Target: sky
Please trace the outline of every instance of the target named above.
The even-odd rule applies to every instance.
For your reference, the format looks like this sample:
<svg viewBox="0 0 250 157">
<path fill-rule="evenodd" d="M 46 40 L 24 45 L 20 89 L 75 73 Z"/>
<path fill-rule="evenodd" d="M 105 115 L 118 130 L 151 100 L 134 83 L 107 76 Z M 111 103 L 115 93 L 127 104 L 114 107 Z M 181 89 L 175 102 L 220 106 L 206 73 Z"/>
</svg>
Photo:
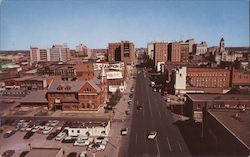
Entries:
<svg viewBox="0 0 250 157">
<path fill-rule="evenodd" d="M 221 37 L 223 36 L 225 40 L 225 46 L 249 46 L 249 0 L 0 0 L 0 50 L 26 50 L 33 46 L 44 48 L 50 47 L 54 44 L 67 44 L 69 48 L 75 48 L 76 45 L 82 43 L 86 45 L 90 48 L 106 48 L 109 42 L 118 42 L 122 40 L 128 40 L 134 43 L 136 47 L 147 47 L 147 43 L 151 41 L 165 41 L 169 42 L 189 39 L 194 38 L 196 42 L 206 41 L 209 46 L 213 46 L 218 45 Z"/>
</svg>

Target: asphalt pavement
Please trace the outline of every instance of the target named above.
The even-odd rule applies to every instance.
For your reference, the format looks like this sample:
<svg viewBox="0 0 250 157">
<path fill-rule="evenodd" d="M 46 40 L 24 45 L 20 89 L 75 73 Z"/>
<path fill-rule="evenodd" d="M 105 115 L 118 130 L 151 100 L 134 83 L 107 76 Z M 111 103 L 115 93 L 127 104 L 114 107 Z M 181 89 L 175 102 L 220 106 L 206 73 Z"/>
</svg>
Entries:
<svg viewBox="0 0 250 157">
<path fill-rule="evenodd" d="M 150 81 L 147 73 L 140 72 L 137 76 L 136 81 L 135 92 L 135 96 L 133 110 L 131 129 L 128 146 L 128 151 L 122 154 L 122 156 L 127 157 L 127 156 L 131 157 L 148 156 L 152 157 L 155 156 L 159 157 L 172 156 L 191 156 L 187 146 L 178 128 L 175 124 L 175 120 L 172 116 L 172 114 L 167 108 L 163 98 L 158 92 L 154 92 L 150 86 Z M 147 135 L 148 135 L 150 131 L 157 131 L 157 135 L 155 139 L 151 140 L 147 139 Z M 142 109 L 138 111 L 137 106 L 141 105 Z M 142 69 L 137 70 L 142 72 Z"/>
</svg>

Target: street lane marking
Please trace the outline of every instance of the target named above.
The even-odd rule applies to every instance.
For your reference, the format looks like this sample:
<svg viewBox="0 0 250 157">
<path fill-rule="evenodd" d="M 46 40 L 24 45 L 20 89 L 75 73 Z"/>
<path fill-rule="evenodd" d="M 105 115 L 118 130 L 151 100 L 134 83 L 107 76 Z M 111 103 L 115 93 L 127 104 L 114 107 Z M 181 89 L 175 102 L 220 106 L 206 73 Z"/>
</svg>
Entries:
<svg viewBox="0 0 250 157">
<path fill-rule="evenodd" d="M 180 143 L 178 141 L 179 148 L 182 153 L 182 148 Z"/>
<path fill-rule="evenodd" d="M 157 137 L 156 136 L 156 140 L 157 152 L 157 157 L 160 157 L 160 150 L 159 149 Z"/>
<path fill-rule="evenodd" d="M 170 152 L 172 152 L 172 149 L 170 144 L 169 139 L 167 136 L 166 139 L 167 140 Z"/>
<path fill-rule="evenodd" d="M 159 112 L 160 120 L 162 116 L 161 117 L 161 113 L 162 112 L 158 111 Z"/>
<path fill-rule="evenodd" d="M 137 144 L 137 135 L 136 133 L 135 143 Z"/>
</svg>

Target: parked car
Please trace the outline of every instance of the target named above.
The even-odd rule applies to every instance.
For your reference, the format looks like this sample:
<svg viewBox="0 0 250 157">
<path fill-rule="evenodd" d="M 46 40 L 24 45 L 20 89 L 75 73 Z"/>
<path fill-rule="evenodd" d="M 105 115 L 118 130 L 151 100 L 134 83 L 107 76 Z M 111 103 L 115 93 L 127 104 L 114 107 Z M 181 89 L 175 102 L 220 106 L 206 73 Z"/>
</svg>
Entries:
<svg viewBox="0 0 250 157">
<path fill-rule="evenodd" d="M 3 136 L 4 138 L 8 138 L 16 133 L 14 132 L 16 131 L 10 130 L 6 132 Z"/>
<path fill-rule="evenodd" d="M 151 131 L 148 135 L 148 139 L 154 139 L 156 137 L 157 133 L 156 131 Z"/>
<path fill-rule="evenodd" d="M 34 135 L 36 133 L 34 132 L 30 131 L 28 132 L 24 135 L 24 139 L 28 139 Z"/>
<path fill-rule="evenodd" d="M 24 151 L 18 156 L 20 157 L 24 157 L 30 152 L 28 151 Z"/>
<path fill-rule="evenodd" d="M 61 132 L 56 136 L 55 140 L 59 141 L 63 139 L 66 135 L 66 133 L 65 132 Z"/>
<path fill-rule="evenodd" d="M 87 146 L 91 143 L 87 140 L 76 140 L 73 145 L 76 146 Z"/>
<path fill-rule="evenodd" d="M 95 143 L 100 143 L 104 140 L 107 141 L 109 140 L 105 137 L 100 136 L 95 139 Z"/>
<path fill-rule="evenodd" d="M 95 146 L 96 150 L 100 151 L 100 150 L 104 151 L 106 147 L 106 145 L 100 144 L 96 143 L 98 144 L 95 144 Z"/>
<path fill-rule="evenodd" d="M 69 157 L 77 157 L 77 153 L 75 152 L 71 152 L 66 156 Z"/>
<path fill-rule="evenodd" d="M 45 135 L 49 134 L 53 129 L 53 127 L 45 126 L 43 133 Z"/>
<path fill-rule="evenodd" d="M 55 132 L 51 132 L 47 137 L 47 140 L 51 140 L 55 138 L 60 132 L 61 131 L 53 131 Z"/>
<path fill-rule="evenodd" d="M 61 143 L 75 143 L 76 139 L 72 138 L 68 136 L 69 137 L 64 138 Z"/>
<path fill-rule="evenodd" d="M 87 152 L 86 151 L 82 151 L 79 156 L 80 157 L 87 157 Z"/>
<path fill-rule="evenodd" d="M 128 128 L 125 128 L 121 130 L 121 135 L 126 136 L 128 133 Z"/>
<path fill-rule="evenodd" d="M 11 157 L 15 152 L 15 150 L 9 150 L 5 151 L 1 156 L 4 157 Z"/>
</svg>

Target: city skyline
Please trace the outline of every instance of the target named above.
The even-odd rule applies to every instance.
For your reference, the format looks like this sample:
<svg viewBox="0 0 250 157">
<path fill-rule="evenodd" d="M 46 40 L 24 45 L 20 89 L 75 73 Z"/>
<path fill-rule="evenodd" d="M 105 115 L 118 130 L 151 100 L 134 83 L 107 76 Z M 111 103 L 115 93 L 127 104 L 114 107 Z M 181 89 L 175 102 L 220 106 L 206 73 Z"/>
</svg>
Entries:
<svg viewBox="0 0 250 157">
<path fill-rule="evenodd" d="M 153 1 L 149 0 L 143 1 L 115 1 L 111 0 L 107 1 L 56 1 L 9 1 L 5 0 L 1 2 L 0 50 L 29 49 L 30 46 L 34 46 L 47 48 L 54 44 L 60 44 L 67 43 L 69 48 L 75 48 L 76 44 L 83 43 L 92 48 L 106 48 L 109 42 L 117 42 L 123 40 L 133 41 L 136 47 L 146 47 L 147 43 L 153 40 L 163 41 L 164 40 L 170 42 L 174 40 L 184 40 L 194 38 L 196 42 L 206 41 L 209 46 L 213 46 L 218 45 L 221 37 L 225 37 L 225 46 L 249 46 L 249 0 L 233 1 L 198 1 L 194 0 L 190 1 L 161 1 L 163 0 Z"/>
</svg>

